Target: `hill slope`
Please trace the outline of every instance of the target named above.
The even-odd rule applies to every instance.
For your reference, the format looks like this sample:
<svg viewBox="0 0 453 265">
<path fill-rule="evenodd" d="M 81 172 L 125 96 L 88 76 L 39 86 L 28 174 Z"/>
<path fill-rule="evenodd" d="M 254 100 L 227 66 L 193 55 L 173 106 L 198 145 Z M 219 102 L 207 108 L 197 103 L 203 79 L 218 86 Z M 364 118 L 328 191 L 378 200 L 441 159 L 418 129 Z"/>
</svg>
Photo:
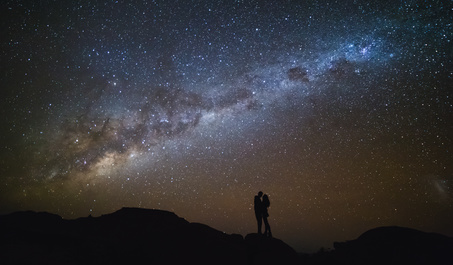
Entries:
<svg viewBox="0 0 453 265">
<path fill-rule="evenodd" d="M 453 264 L 453 238 L 402 227 L 381 227 L 367 231 L 355 240 L 334 243 L 335 250 L 328 252 L 322 252 L 312 255 L 303 254 L 299 255 L 289 246 L 279 239 L 267 238 L 257 234 L 250 234 L 245 237 L 235 234 L 229 235 L 201 223 L 191 223 L 171 212 L 166 211 L 135 208 L 124 208 L 116 212 L 98 217 L 89 217 L 72 220 L 64 220 L 60 216 L 48 213 L 26 212 L 18 212 L 0 217 L 0 264 L 261 264 L 437 264 Z"/>
<path fill-rule="evenodd" d="M 276 239 L 265 238 L 259 235 L 250 234 L 245 239 L 240 235 L 229 235 L 202 224 L 189 222 L 173 213 L 165 211 L 134 208 L 124 208 L 116 212 L 95 218 L 91 217 L 81 218 L 74 220 L 64 220 L 60 216 L 47 213 L 25 212 L 19 212 L 0 217 L 0 232 L 2 234 L 0 262 L 4 264 L 161 264 L 297 264 L 297 254 L 293 249 L 280 240 Z"/>
<path fill-rule="evenodd" d="M 393 226 L 381 227 L 369 230 L 354 240 L 340 243 L 336 242 L 334 244 L 335 249 L 334 256 L 338 264 L 446 264 L 453 264 L 453 238 L 438 234 L 432 233 L 427 233 L 413 229 Z"/>
</svg>

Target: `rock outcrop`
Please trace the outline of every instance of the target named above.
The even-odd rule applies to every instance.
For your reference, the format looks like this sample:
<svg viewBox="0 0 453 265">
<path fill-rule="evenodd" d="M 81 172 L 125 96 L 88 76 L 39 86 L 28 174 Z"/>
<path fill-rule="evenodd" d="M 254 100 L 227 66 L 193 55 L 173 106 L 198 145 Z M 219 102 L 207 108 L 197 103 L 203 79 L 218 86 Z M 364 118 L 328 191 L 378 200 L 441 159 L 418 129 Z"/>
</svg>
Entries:
<svg viewBox="0 0 453 265">
<path fill-rule="evenodd" d="M 47 213 L 20 212 L 0 217 L 0 232 L 2 236 L 0 260 L 1 264 L 277 264 L 297 264 L 297 253 L 290 247 L 280 240 L 267 238 L 259 235 L 250 235 L 245 238 L 238 234 L 229 235 L 203 224 L 191 223 L 171 212 L 136 208 L 124 208 L 116 212 L 98 217 L 89 217 L 72 220 L 64 220 L 60 216 Z"/>
<path fill-rule="evenodd" d="M 453 238 L 438 234 L 432 233 L 427 233 L 413 229 L 394 226 L 389 227 L 381 227 L 369 230 L 356 239 L 351 241 L 343 242 L 335 242 L 334 245 L 335 250 L 334 255 L 335 259 L 342 264 L 447 264 L 453 264 Z"/>
</svg>

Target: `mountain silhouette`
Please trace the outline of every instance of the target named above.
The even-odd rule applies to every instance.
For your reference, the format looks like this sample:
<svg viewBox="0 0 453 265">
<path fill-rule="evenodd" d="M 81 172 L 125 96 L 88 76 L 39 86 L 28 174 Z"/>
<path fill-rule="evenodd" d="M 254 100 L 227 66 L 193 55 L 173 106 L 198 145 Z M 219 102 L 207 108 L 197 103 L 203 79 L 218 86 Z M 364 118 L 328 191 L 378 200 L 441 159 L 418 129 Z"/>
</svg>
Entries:
<svg viewBox="0 0 453 265">
<path fill-rule="evenodd" d="M 191 223 L 171 212 L 166 211 L 135 208 L 123 208 L 116 212 L 98 217 L 88 217 L 71 220 L 66 220 L 57 215 L 48 213 L 24 212 L 18 212 L 0 217 L 1 248 L 0 259 L 0 264 L 298 264 L 298 257 L 296 252 L 281 240 L 270 238 L 266 238 L 257 234 L 247 235 L 245 239 L 241 235 L 235 234 L 229 235 L 201 223 Z"/>
<path fill-rule="evenodd" d="M 55 214 L 27 211 L 0 216 L 0 264 L 248 264 L 320 264 L 440 264 L 453 264 L 453 238 L 438 234 L 422 232 L 414 229 L 399 227 L 382 227 L 369 230 L 354 240 L 334 243 L 334 250 L 320 252 L 313 254 L 298 254 L 289 246 L 279 239 L 266 237 L 258 234 L 249 234 L 244 237 L 238 234 L 227 234 L 200 223 L 191 223 L 171 212 L 166 211 L 136 208 L 123 208 L 115 212 L 97 217 L 86 217 L 73 220 L 66 220 Z"/>
<path fill-rule="evenodd" d="M 453 264 L 453 238 L 434 233 L 427 233 L 413 229 L 394 226 L 388 227 L 381 227 L 370 230 L 364 233 L 355 240 L 344 242 L 334 242 L 335 251 L 333 256 L 336 260 L 336 264 L 429 264 Z"/>
</svg>

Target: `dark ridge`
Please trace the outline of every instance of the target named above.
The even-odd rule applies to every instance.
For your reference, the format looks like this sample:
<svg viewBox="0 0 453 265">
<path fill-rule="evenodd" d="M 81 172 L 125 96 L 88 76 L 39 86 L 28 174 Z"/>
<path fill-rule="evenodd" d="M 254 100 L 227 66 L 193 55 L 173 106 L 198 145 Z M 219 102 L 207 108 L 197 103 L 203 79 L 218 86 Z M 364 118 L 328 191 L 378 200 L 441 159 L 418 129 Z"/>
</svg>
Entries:
<svg viewBox="0 0 453 265">
<path fill-rule="evenodd" d="M 238 234 L 229 235 L 203 224 L 191 223 L 171 212 L 166 211 L 135 208 L 124 208 L 116 212 L 98 217 L 86 217 L 73 220 L 64 220 L 60 216 L 46 213 L 22 212 L 0 216 L 0 232 L 2 236 L 0 243 L 0 264 L 7 264 L 276 264 L 298 264 L 296 252 L 280 240 L 268 238 L 257 235 L 250 235 L 245 238 Z"/>
<path fill-rule="evenodd" d="M 389 227 L 381 227 L 370 230 L 364 233 L 355 240 L 340 243 L 334 242 L 336 260 L 341 260 L 345 264 L 453 264 L 453 238 L 434 233 L 427 233 L 413 229 L 403 227 L 391 226 Z"/>
<path fill-rule="evenodd" d="M 51 227 L 61 222 L 62 218 L 58 215 L 45 212 L 24 211 L 20 212 L 15 212 L 8 215 L 2 216 L 1 221 L 1 225 L 4 225 L 16 227 L 28 227 L 31 229 L 36 228 Z"/>
<path fill-rule="evenodd" d="M 73 220 L 66 220 L 57 215 L 43 212 L 18 212 L 7 215 L 0 216 L 0 264 L 248 264 L 372 264 L 428 264 L 451 265 L 453 260 L 453 238 L 433 233 L 427 233 L 413 229 L 400 227 L 381 227 L 369 230 L 354 240 L 334 243 L 335 250 L 321 251 L 315 254 L 298 254 L 289 246 L 279 239 L 265 237 L 258 234 L 249 234 L 244 237 L 237 234 L 227 234 L 200 223 L 191 223 L 171 212 L 166 211 L 136 208 L 123 208 L 118 211 L 98 217 L 86 217 Z"/>
</svg>

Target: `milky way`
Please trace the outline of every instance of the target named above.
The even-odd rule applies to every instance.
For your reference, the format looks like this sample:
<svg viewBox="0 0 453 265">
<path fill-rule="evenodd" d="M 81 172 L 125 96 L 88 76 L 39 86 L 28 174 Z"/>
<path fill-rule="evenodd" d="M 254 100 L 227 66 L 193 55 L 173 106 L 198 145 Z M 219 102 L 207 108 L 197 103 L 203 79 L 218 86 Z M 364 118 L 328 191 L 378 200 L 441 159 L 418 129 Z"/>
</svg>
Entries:
<svg viewBox="0 0 453 265">
<path fill-rule="evenodd" d="M 256 231 L 252 197 L 261 189 L 271 199 L 270 220 L 274 235 L 300 251 L 313 251 L 334 241 L 353 239 L 368 229 L 385 225 L 397 225 L 452 235 L 453 207 L 453 168 L 452 5 L 445 1 L 70 1 L 7 1 L 1 12 L 2 38 L 0 192 L 0 213 L 22 210 L 48 211 L 70 218 L 108 213 L 127 206 L 170 210 L 190 221 L 204 223 L 228 233 L 248 234 Z"/>
</svg>

